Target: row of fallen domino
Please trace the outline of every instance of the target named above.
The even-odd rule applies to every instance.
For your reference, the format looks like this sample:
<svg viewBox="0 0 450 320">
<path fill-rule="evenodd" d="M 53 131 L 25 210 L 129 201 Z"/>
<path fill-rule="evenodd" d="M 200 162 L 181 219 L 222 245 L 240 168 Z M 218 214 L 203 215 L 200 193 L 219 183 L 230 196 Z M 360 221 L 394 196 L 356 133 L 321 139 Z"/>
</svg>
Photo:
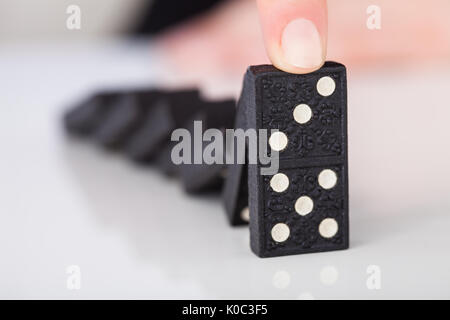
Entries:
<svg viewBox="0 0 450 320">
<path fill-rule="evenodd" d="M 346 249 L 349 245 L 347 127 L 347 104 L 346 71 L 344 65 L 327 61 L 319 71 L 304 75 L 287 74 L 269 65 L 251 66 L 245 75 L 243 88 L 237 107 L 234 100 L 204 101 L 197 90 L 183 90 L 171 91 L 143 88 L 134 90 L 108 91 L 91 96 L 65 114 L 64 121 L 67 131 L 75 136 L 90 137 L 108 149 L 120 149 L 136 162 L 157 164 L 165 174 L 179 177 L 187 193 L 196 193 L 221 190 L 226 213 L 231 226 L 250 224 L 250 242 L 252 251 L 260 257 L 268 257 Z M 268 150 L 279 152 L 279 172 L 269 177 L 260 174 L 261 164 L 190 164 L 174 165 L 171 159 L 171 151 L 174 145 L 170 140 L 173 129 L 184 128 L 192 133 L 194 129 L 193 122 L 201 119 L 203 129 L 216 128 L 223 131 L 228 128 L 255 129 L 278 129 L 268 140 Z"/>
</svg>

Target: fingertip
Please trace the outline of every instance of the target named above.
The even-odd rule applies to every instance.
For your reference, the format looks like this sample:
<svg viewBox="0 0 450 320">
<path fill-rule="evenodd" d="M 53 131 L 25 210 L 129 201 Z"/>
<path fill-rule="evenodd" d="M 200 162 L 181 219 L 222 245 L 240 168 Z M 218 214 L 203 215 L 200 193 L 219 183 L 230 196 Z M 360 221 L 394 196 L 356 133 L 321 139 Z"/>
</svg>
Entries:
<svg viewBox="0 0 450 320">
<path fill-rule="evenodd" d="M 258 0 L 258 4 L 266 49 L 269 57 L 273 64 L 279 69 L 287 72 L 300 74 L 312 72 L 320 68 L 324 63 L 326 59 L 327 43 L 327 9 L 326 0 Z"/>
<path fill-rule="evenodd" d="M 274 66 L 278 69 L 289 73 L 298 74 L 305 74 L 313 72 L 319 69 L 324 65 L 325 61 L 325 59 L 324 59 L 318 64 L 314 66 L 310 67 L 300 67 L 287 63 L 282 59 L 278 59 L 272 58 L 271 61 Z"/>
</svg>

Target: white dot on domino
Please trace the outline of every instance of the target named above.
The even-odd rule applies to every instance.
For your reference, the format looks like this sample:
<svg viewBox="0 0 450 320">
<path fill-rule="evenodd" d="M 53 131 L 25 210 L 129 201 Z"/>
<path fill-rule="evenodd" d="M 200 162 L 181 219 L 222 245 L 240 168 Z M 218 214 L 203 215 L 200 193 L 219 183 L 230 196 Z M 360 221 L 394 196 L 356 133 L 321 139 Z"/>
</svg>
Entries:
<svg viewBox="0 0 450 320">
<path fill-rule="evenodd" d="M 325 77 L 320 78 L 318 82 L 317 83 L 317 90 L 320 95 L 325 96 L 329 96 L 333 94 L 335 90 L 336 86 L 335 82 L 332 78 L 328 76 L 323 76 Z"/>
<path fill-rule="evenodd" d="M 282 132 L 277 131 L 272 134 L 269 139 L 269 144 L 271 148 L 275 151 L 281 151 L 285 149 L 288 143 L 288 139 L 286 135 Z"/>
<path fill-rule="evenodd" d="M 338 231 L 338 224 L 336 220 L 332 218 L 326 218 L 320 223 L 319 228 L 319 233 L 322 237 L 327 238 L 331 238 L 335 236 Z"/>
<path fill-rule="evenodd" d="M 278 223 L 272 228 L 271 233 L 272 239 L 277 242 L 282 242 L 286 241 L 289 237 L 290 233 L 290 229 L 289 228 L 286 224 L 282 223 Z"/>
<path fill-rule="evenodd" d="M 306 196 L 302 196 L 298 198 L 295 204 L 295 210 L 299 215 L 304 216 L 305 216 L 312 212 L 314 205 L 313 201 L 310 197 Z"/>
<path fill-rule="evenodd" d="M 281 173 L 277 173 L 271 178 L 270 183 L 271 188 L 276 192 L 280 193 L 286 191 L 289 186 L 289 179 L 285 174 Z"/>
<path fill-rule="evenodd" d="M 243 208 L 240 214 L 241 219 L 246 222 L 249 222 L 250 218 L 250 216 L 249 207 L 244 207 L 246 208 Z"/>
<path fill-rule="evenodd" d="M 312 111 L 310 107 L 308 105 L 304 104 L 299 104 L 301 105 L 296 106 L 294 110 L 293 115 L 295 121 L 300 124 L 305 124 L 311 120 L 312 116 Z"/>
<path fill-rule="evenodd" d="M 337 176 L 335 172 L 330 169 L 326 169 L 321 171 L 318 177 L 318 182 L 321 187 L 325 189 L 331 189 L 336 185 L 337 181 Z"/>
</svg>

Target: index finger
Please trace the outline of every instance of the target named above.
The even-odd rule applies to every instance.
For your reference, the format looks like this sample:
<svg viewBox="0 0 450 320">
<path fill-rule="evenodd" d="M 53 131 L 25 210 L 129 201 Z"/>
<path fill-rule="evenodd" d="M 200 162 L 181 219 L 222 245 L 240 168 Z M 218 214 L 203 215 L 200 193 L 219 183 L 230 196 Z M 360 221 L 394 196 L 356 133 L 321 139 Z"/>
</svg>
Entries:
<svg viewBox="0 0 450 320">
<path fill-rule="evenodd" d="M 278 68 L 284 71 L 292 73 L 308 73 L 318 69 L 324 64 L 326 58 L 327 44 L 327 29 L 328 25 L 327 16 L 327 0 L 257 0 L 258 7 L 264 38 L 267 53 L 273 64 Z"/>
</svg>

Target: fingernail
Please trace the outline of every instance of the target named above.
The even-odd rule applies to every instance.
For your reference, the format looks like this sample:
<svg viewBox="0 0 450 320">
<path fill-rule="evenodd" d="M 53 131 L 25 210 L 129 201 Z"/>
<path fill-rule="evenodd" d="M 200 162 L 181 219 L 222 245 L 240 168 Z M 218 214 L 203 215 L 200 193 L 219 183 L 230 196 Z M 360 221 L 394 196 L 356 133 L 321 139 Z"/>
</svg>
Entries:
<svg viewBox="0 0 450 320">
<path fill-rule="evenodd" d="M 301 18 L 302 19 L 296 19 L 290 22 L 285 28 L 282 34 L 281 45 L 286 62 L 296 67 L 303 68 L 312 68 L 320 66 L 323 61 L 323 53 L 320 35 L 314 23 L 309 20 Z"/>
</svg>

